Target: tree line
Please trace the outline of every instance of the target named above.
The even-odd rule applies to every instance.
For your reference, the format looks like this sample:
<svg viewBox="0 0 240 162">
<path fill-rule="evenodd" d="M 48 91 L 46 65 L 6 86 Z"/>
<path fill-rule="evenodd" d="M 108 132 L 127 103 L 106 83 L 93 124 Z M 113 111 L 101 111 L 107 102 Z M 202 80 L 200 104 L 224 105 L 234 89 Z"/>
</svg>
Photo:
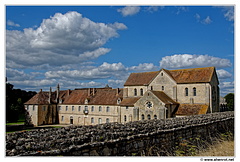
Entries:
<svg viewBox="0 0 240 162">
<path fill-rule="evenodd" d="M 11 84 L 6 82 L 6 122 L 16 122 L 20 119 L 22 118 L 23 119 L 25 118 L 24 113 L 25 115 L 24 103 L 26 102 L 36 94 L 36 92 L 32 91 L 27 91 L 19 89 L 13 89 L 14 85 Z"/>
</svg>

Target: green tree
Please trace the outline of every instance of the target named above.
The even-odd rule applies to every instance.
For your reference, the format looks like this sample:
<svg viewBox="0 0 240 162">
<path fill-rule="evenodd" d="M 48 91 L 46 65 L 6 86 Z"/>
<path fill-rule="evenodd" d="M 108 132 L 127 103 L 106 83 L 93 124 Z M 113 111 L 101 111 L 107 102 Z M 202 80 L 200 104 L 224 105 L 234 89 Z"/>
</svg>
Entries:
<svg viewBox="0 0 240 162">
<path fill-rule="evenodd" d="M 6 83 L 6 122 L 14 122 L 18 121 L 18 120 L 20 116 L 24 116 L 25 113 L 24 104 L 27 101 L 33 96 L 37 93 L 35 92 L 29 91 L 29 92 L 19 89 L 13 89 L 14 85 L 10 84 L 11 83 Z"/>
<path fill-rule="evenodd" d="M 227 94 L 224 98 L 226 99 L 227 105 L 229 111 L 234 111 L 234 93 L 231 93 Z"/>
</svg>

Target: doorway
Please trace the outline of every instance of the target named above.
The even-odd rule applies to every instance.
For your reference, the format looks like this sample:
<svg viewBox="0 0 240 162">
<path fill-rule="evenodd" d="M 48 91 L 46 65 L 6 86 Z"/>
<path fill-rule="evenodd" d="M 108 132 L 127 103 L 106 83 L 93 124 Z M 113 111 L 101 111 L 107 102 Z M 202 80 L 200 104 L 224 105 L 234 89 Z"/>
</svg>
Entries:
<svg viewBox="0 0 240 162">
<path fill-rule="evenodd" d="M 70 120 L 70 124 L 73 124 L 73 117 L 71 115 Z"/>
</svg>

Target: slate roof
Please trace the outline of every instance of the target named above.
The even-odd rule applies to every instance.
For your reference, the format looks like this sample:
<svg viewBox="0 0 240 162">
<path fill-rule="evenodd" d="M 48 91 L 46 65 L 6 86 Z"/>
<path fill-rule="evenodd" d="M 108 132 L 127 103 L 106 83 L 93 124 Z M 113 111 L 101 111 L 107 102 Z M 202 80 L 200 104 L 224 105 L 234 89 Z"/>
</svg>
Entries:
<svg viewBox="0 0 240 162">
<path fill-rule="evenodd" d="M 185 115 L 183 116 L 187 115 L 185 116 L 189 115 L 193 115 L 206 114 L 208 109 L 209 105 L 203 104 L 180 104 L 176 113 L 176 115 Z"/>
<path fill-rule="evenodd" d="M 197 68 L 185 69 L 171 70 L 161 69 L 164 71 L 178 83 L 201 83 L 210 82 L 212 78 L 214 71 L 215 73 L 215 68 L 213 67 L 206 67 L 202 68 Z M 149 85 L 154 78 L 158 75 L 161 70 L 159 71 L 150 72 L 136 73 L 131 73 L 124 85 L 125 86 L 134 86 L 145 85 Z"/>
</svg>

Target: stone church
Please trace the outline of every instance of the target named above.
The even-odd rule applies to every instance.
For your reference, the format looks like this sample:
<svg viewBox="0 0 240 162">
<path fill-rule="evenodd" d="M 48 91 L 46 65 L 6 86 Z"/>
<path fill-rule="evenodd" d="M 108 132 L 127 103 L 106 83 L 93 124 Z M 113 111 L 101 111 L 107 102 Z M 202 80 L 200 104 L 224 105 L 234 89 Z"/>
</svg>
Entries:
<svg viewBox="0 0 240 162">
<path fill-rule="evenodd" d="M 137 73 L 131 73 L 124 85 L 124 88 L 118 88 L 114 89 L 107 86 L 103 88 L 84 88 L 72 90 L 60 90 L 59 84 L 55 91 L 50 90 L 45 92 L 41 90 L 34 96 L 30 100 L 25 103 L 25 107 L 34 126 L 49 124 L 63 124 L 86 125 L 92 125 L 104 123 L 115 122 L 124 123 L 134 121 L 142 120 L 161 119 L 193 115 L 210 113 L 219 111 L 219 83 L 215 67 L 207 67 L 203 68 L 199 68 L 170 70 L 162 69 L 158 71 Z"/>
</svg>

